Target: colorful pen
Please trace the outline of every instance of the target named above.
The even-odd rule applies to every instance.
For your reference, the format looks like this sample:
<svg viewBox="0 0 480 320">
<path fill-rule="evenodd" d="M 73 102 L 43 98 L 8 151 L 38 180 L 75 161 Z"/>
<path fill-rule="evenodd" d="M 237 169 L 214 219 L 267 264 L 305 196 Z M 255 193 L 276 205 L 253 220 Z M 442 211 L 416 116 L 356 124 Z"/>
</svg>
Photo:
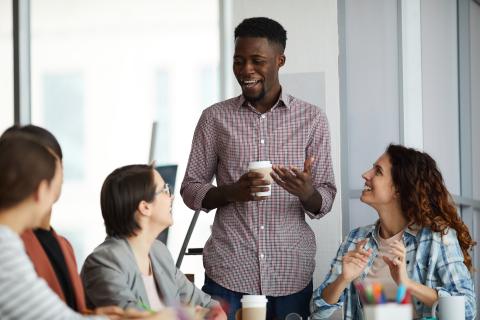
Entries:
<svg viewBox="0 0 480 320">
<path fill-rule="evenodd" d="M 397 303 L 402 303 L 402 301 L 404 298 L 406 294 L 406 289 L 405 285 L 401 284 L 400 284 L 397 289 L 397 293 L 396 298 Z"/>
</svg>

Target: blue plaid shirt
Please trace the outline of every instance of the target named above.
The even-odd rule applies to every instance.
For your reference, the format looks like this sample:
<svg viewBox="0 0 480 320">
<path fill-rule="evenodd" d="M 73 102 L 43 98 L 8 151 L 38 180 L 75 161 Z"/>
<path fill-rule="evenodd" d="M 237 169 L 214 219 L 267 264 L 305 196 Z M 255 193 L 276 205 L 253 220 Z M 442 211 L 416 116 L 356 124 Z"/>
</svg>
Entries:
<svg viewBox="0 0 480 320">
<path fill-rule="evenodd" d="M 456 234 L 456 230 L 450 229 L 444 237 L 439 233 L 433 232 L 428 228 L 423 228 L 417 231 L 407 228 L 402 236 L 406 249 L 407 272 L 410 279 L 437 290 L 439 296 L 458 295 L 465 295 L 465 319 L 474 319 L 476 314 L 476 301 L 472 277 L 464 263 L 463 255 Z M 350 284 L 344 291 L 336 304 L 329 304 L 321 298 L 323 289 L 331 283 L 342 273 L 342 258 L 347 252 L 355 249 L 356 243 L 365 238 L 370 238 L 364 249 L 372 248 L 373 252 L 364 271 L 359 278 L 361 280 L 365 279 L 378 253 L 378 222 L 376 224 L 358 228 L 351 231 L 346 239 L 339 248 L 336 256 L 331 264 L 331 268 L 324 281 L 319 288 L 314 291 L 312 302 L 312 319 L 325 319 L 329 317 L 338 309 L 344 307 L 344 319 L 363 319 L 361 304 L 354 285 Z M 431 315 L 431 309 L 413 297 L 413 303 L 418 317 L 427 317 Z"/>
</svg>

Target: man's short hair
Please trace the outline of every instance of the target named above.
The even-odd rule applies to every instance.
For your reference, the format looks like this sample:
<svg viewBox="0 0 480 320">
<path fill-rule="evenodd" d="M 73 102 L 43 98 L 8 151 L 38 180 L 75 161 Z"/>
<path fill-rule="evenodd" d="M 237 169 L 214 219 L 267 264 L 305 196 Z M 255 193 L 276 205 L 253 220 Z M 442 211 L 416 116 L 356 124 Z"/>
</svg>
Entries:
<svg viewBox="0 0 480 320">
<path fill-rule="evenodd" d="M 153 167 L 148 165 L 129 165 L 114 170 L 106 179 L 103 184 L 101 192 L 101 209 L 104 220 L 107 236 L 123 238 L 136 235 L 136 231 L 140 230 L 141 228 L 135 219 L 135 214 L 141 201 L 152 202 L 155 196 L 156 188 L 154 177 Z"/>
<path fill-rule="evenodd" d="M 240 37 L 252 37 L 267 38 L 270 42 L 275 43 L 281 46 L 283 51 L 286 47 L 287 34 L 286 31 L 281 24 L 276 21 L 269 18 L 263 17 L 254 17 L 245 19 L 235 28 L 234 35 L 235 40 Z"/>
</svg>

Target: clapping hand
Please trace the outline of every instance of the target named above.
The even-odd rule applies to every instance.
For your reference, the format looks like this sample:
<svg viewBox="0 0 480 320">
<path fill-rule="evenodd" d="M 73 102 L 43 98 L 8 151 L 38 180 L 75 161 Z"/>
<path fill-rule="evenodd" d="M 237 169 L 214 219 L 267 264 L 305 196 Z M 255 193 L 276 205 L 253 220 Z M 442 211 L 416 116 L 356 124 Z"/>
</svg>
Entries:
<svg viewBox="0 0 480 320">
<path fill-rule="evenodd" d="M 342 265 L 342 273 L 341 275 L 345 281 L 350 282 L 356 279 L 364 270 L 368 263 L 369 258 L 372 253 L 372 249 L 365 250 L 364 247 L 368 240 L 368 238 L 357 242 L 355 249 L 349 252 L 343 256 Z"/>
<path fill-rule="evenodd" d="M 409 279 L 406 269 L 406 249 L 402 241 L 395 240 L 391 245 L 390 253 L 392 256 L 391 258 L 387 256 L 383 256 L 383 259 L 389 267 L 392 278 L 399 286 L 400 282 L 405 284 Z"/>
</svg>

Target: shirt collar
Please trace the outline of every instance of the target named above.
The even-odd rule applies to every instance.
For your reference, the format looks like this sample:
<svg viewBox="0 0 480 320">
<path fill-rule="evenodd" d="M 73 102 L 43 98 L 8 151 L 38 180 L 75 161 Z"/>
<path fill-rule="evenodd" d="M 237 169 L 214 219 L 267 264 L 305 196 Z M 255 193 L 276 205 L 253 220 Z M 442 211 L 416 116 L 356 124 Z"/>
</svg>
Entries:
<svg viewBox="0 0 480 320">
<path fill-rule="evenodd" d="M 270 110 L 274 110 L 278 107 L 285 107 L 288 109 L 292 108 L 291 107 L 291 96 L 286 92 L 282 89 L 278 100 L 277 101 Z M 239 97 L 237 109 L 239 109 L 242 107 L 249 107 L 253 109 L 255 108 L 247 101 L 243 95 L 242 93 Z"/>
</svg>

